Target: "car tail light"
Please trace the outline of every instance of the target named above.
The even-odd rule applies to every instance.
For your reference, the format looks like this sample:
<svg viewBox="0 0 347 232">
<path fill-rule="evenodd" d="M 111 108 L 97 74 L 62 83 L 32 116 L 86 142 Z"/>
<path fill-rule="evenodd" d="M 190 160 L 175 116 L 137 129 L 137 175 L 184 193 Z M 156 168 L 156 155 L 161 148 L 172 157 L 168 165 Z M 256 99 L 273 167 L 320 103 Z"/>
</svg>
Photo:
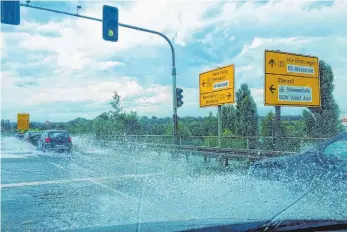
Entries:
<svg viewBox="0 0 347 232">
<path fill-rule="evenodd" d="M 51 142 L 50 138 L 45 138 L 45 142 L 48 143 L 50 143 Z"/>
<path fill-rule="evenodd" d="M 72 140 L 70 136 L 68 139 L 68 142 L 72 142 Z"/>
</svg>

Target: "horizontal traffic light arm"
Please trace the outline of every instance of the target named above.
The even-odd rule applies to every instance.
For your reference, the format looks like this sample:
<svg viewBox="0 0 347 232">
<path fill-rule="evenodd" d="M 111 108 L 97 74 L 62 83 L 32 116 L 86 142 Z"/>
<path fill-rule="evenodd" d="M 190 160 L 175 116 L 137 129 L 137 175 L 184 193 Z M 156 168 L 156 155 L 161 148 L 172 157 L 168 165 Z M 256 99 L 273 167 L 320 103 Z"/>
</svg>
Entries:
<svg viewBox="0 0 347 232">
<path fill-rule="evenodd" d="M 118 23 L 119 26 L 131 29 L 145 32 L 158 35 L 165 39 L 168 43 L 170 47 L 172 54 L 172 67 L 176 67 L 175 66 L 175 53 L 174 48 L 172 43 L 167 36 L 163 34 L 163 33 L 148 29 L 130 25 L 121 23 Z M 46 11 L 62 14 L 91 20 L 95 21 L 102 22 L 102 19 L 94 18 L 95 17 L 83 16 L 83 15 L 66 12 L 52 9 L 42 7 L 34 6 L 33 5 L 20 3 L 20 6 L 36 9 Z M 172 73 L 174 75 L 176 75 L 176 72 L 174 68 L 173 68 Z"/>
</svg>

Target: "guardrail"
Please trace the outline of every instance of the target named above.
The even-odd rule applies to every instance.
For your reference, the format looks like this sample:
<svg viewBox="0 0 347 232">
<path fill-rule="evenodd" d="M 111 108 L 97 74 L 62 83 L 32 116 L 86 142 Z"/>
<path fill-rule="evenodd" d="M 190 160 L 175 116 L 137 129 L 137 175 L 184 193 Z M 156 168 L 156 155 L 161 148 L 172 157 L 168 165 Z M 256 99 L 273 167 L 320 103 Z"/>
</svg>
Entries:
<svg viewBox="0 0 347 232">
<path fill-rule="evenodd" d="M 275 151 L 275 137 L 239 136 L 222 136 L 222 148 L 240 149 L 253 150 L 258 150 Z M 329 138 L 321 138 L 299 137 L 281 137 L 279 141 L 279 149 L 276 149 L 276 151 L 292 152 L 298 152 L 306 150 L 311 148 L 324 141 Z M 125 136 L 114 136 L 111 138 L 100 138 L 95 140 L 103 141 L 101 140 L 109 141 L 130 142 L 150 144 L 164 144 L 171 145 L 174 137 L 170 135 L 127 135 Z M 178 144 L 181 146 L 191 146 L 213 148 L 217 148 L 218 144 L 218 136 L 182 136 L 178 138 Z"/>
</svg>

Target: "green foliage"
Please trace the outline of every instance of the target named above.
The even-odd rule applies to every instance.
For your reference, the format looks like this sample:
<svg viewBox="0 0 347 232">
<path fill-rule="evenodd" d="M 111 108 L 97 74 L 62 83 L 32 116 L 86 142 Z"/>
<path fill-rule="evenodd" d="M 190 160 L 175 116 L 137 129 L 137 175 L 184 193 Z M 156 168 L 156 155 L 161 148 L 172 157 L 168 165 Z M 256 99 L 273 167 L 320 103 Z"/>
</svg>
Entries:
<svg viewBox="0 0 347 232">
<path fill-rule="evenodd" d="M 232 134 L 231 130 L 229 129 L 225 129 L 223 133 L 223 136 L 231 136 Z"/>
<path fill-rule="evenodd" d="M 182 122 L 178 122 L 178 136 L 183 137 L 193 136 L 192 135 L 192 134 L 189 128 L 186 124 Z M 170 122 L 167 126 L 165 135 L 172 135 L 173 133 L 173 124 L 171 123 Z"/>
<path fill-rule="evenodd" d="M 203 126 L 202 124 L 204 131 L 204 135 L 215 135 L 215 137 L 218 133 L 218 120 L 216 116 L 213 116 L 212 112 L 210 112 L 208 117 L 205 117 L 204 121 L 203 119 Z"/>
<path fill-rule="evenodd" d="M 285 120 L 281 120 L 280 125 L 280 131 L 282 139 L 280 141 L 278 150 L 299 150 L 300 145 L 300 140 L 289 138 L 286 137 L 303 137 L 304 131 L 303 133 L 304 124 L 302 120 L 297 121 Z M 261 129 L 262 143 L 261 148 L 265 150 L 271 150 L 275 149 L 275 140 L 272 138 L 265 138 L 268 137 L 275 137 L 275 115 L 271 110 L 266 116 L 261 123 Z"/>
<path fill-rule="evenodd" d="M 1 135 L 9 135 L 14 132 L 13 131 L 14 128 L 11 127 L 11 123 L 10 120 L 3 120 L 2 118 L 1 123 Z"/>
<path fill-rule="evenodd" d="M 212 137 L 207 137 L 204 139 L 203 146 L 210 147 L 217 147 L 218 145 L 218 137 L 214 136 Z M 210 136 L 212 136 L 211 134 Z"/>
<path fill-rule="evenodd" d="M 237 121 L 236 128 L 236 134 L 240 136 L 258 136 L 258 120 L 257 107 L 251 95 L 251 92 L 247 84 L 242 84 L 240 88 L 236 94 L 236 115 Z M 257 145 L 257 139 L 251 139 L 249 148 L 255 148 Z M 247 148 L 247 143 L 244 141 L 244 147 Z"/>
<path fill-rule="evenodd" d="M 227 104 L 222 106 L 222 124 L 223 128 L 225 128 L 231 131 L 231 132 L 235 132 L 236 131 L 237 123 L 237 115 L 236 108 L 232 105 Z"/>
<path fill-rule="evenodd" d="M 334 85 L 333 84 L 334 77 L 333 72 L 331 68 L 328 64 L 323 61 L 320 61 L 319 64 L 320 82 L 321 98 L 321 108 L 309 108 L 309 110 L 303 110 L 303 116 L 305 124 L 305 131 L 307 136 L 312 137 L 331 137 L 337 134 L 341 127 L 341 123 L 339 119 L 339 108 L 334 99 L 333 94 Z"/>
<path fill-rule="evenodd" d="M 110 106 L 111 105 L 113 109 L 112 114 L 116 115 L 120 113 L 122 110 L 120 102 L 120 97 L 116 91 L 115 91 L 112 97 L 112 101 L 110 102 Z"/>
</svg>

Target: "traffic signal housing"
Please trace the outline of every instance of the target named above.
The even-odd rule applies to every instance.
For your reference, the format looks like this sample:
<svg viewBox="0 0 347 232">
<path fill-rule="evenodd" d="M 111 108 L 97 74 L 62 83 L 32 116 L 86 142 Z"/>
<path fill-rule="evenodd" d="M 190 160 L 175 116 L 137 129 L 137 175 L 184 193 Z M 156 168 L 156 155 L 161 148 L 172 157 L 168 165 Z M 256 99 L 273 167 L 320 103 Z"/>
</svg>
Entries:
<svg viewBox="0 0 347 232">
<path fill-rule="evenodd" d="M 182 99 L 183 99 L 183 94 L 182 96 L 183 91 L 184 90 L 180 88 L 176 88 L 176 96 L 177 102 L 176 100 L 177 104 L 177 107 L 181 107 L 183 104 L 184 103 Z"/>
<path fill-rule="evenodd" d="M 1 3 L 1 23 L 13 25 L 19 25 L 20 23 L 20 2 L 18 1 L 4 1 L 2 0 Z"/>
<path fill-rule="evenodd" d="M 104 5 L 103 8 L 103 29 L 102 27 L 103 33 L 103 39 L 107 41 L 116 42 L 118 41 L 118 17 L 119 19 L 118 9 L 117 7 L 107 6 L 109 5 Z"/>
</svg>

